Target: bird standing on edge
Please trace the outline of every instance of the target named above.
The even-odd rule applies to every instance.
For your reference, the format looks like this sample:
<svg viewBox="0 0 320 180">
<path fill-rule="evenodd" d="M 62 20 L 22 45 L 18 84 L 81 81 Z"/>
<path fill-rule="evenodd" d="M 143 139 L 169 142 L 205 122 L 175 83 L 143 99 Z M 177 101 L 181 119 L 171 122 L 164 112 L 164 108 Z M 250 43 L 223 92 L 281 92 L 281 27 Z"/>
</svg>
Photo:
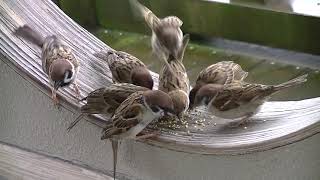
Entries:
<svg viewBox="0 0 320 180">
<path fill-rule="evenodd" d="M 112 74 L 112 79 L 114 83 L 130 83 L 139 86 L 145 87 L 149 89 L 153 89 L 153 80 L 151 75 L 145 64 L 137 58 L 127 53 L 120 51 L 100 51 L 100 52 L 93 54 L 97 57 L 106 61 Z"/>
<path fill-rule="evenodd" d="M 244 71 L 239 64 L 237 64 L 232 61 L 222 61 L 217 63 L 216 63 L 209 66 L 200 72 L 197 78 L 196 83 L 192 90 L 191 90 L 189 95 L 190 105 L 190 109 L 192 109 L 194 105 L 194 101 L 197 91 L 203 86 L 207 84 L 217 84 L 224 85 L 229 84 L 235 81 L 242 81 L 247 77 L 248 73 L 248 72 Z"/>
<path fill-rule="evenodd" d="M 183 41 L 183 45 L 180 52 L 178 54 L 177 59 L 168 59 L 169 66 L 165 65 L 162 68 L 159 74 L 159 90 L 168 93 L 172 100 L 174 105 L 174 109 L 180 120 L 182 118 L 184 113 L 185 113 L 189 106 L 189 98 L 188 96 L 190 89 L 189 79 L 187 75 L 186 70 L 183 64 L 183 59 L 184 53 L 190 38 L 188 34 L 187 33 L 184 37 Z"/>
<path fill-rule="evenodd" d="M 165 115 L 174 115 L 173 103 L 170 97 L 165 93 L 161 91 L 157 90 L 149 90 L 147 91 L 142 91 L 134 93 L 125 100 L 120 105 L 116 110 L 112 118 L 112 124 L 108 125 L 103 131 L 102 140 L 106 139 L 110 139 L 112 144 L 113 151 L 114 169 L 114 180 L 116 176 L 117 153 L 118 149 L 118 141 L 122 139 L 139 139 L 151 137 L 156 134 L 149 134 L 137 136 L 146 126 L 154 120 L 156 120 Z"/>
<path fill-rule="evenodd" d="M 39 33 L 32 29 L 28 25 L 24 25 L 16 29 L 14 33 L 17 35 L 22 37 L 42 48 L 42 53 L 41 57 L 42 63 L 42 68 L 44 72 L 48 75 L 50 83 L 52 84 L 52 98 L 55 104 L 58 104 L 58 100 L 56 96 L 56 91 L 61 87 L 69 86 L 72 82 L 74 84 L 74 88 L 77 96 L 79 99 L 80 93 L 79 88 L 75 82 L 76 76 L 79 70 L 79 62 L 74 55 L 72 51 L 69 47 L 62 43 L 62 41 L 55 35 L 48 36 L 44 38 Z"/>
<path fill-rule="evenodd" d="M 174 16 L 169 16 L 161 19 L 156 16 L 153 12 L 146 7 L 141 4 L 136 0 L 129 0 L 134 14 L 138 16 L 143 18 L 146 23 L 152 31 L 151 43 L 154 54 L 158 56 L 158 58 L 164 61 L 168 66 L 168 61 L 169 57 L 172 59 L 178 59 L 179 53 L 183 47 L 182 43 L 183 37 L 183 33 L 180 28 L 183 23 L 178 17 Z"/>
<path fill-rule="evenodd" d="M 232 83 L 224 85 L 218 84 L 208 84 L 201 87 L 198 91 L 195 97 L 194 106 L 198 106 L 205 105 L 208 111 L 214 115 L 226 119 L 234 119 L 241 118 L 240 121 L 235 123 L 235 126 L 238 126 L 244 123 L 252 116 L 259 112 L 261 105 L 265 102 L 270 99 L 271 96 L 280 91 L 295 86 L 299 85 L 307 81 L 307 74 L 305 74 L 281 84 L 277 85 L 272 85 L 252 84 L 241 81 L 235 81 Z"/>
<path fill-rule="evenodd" d="M 81 120 L 84 115 L 101 114 L 114 114 L 115 110 L 119 107 L 120 104 L 132 94 L 139 91 L 146 91 L 150 89 L 144 87 L 138 86 L 132 84 L 124 83 L 118 83 L 116 84 L 111 84 L 110 86 L 97 89 L 88 94 L 87 97 L 84 98 L 80 101 L 82 101 L 86 100 L 86 104 L 80 107 L 81 114 L 71 123 L 67 129 L 69 131 Z"/>
</svg>

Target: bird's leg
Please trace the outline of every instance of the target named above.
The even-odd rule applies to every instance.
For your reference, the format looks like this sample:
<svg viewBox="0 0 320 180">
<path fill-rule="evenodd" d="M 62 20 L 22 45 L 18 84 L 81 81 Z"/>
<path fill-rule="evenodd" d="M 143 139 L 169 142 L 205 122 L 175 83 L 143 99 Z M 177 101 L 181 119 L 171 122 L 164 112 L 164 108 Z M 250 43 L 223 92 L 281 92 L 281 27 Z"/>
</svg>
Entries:
<svg viewBox="0 0 320 180">
<path fill-rule="evenodd" d="M 54 87 L 51 88 L 52 94 L 51 92 L 51 97 L 53 101 L 55 106 L 56 106 L 60 103 L 59 102 L 56 96 L 56 89 L 55 91 Z"/>
<path fill-rule="evenodd" d="M 249 119 L 250 119 L 251 116 L 253 116 L 253 113 L 249 113 L 243 117 L 238 121 L 234 122 L 231 122 L 229 126 L 232 127 L 237 127 L 247 124 Z"/>
<path fill-rule="evenodd" d="M 80 102 L 80 92 L 79 87 L 76 82 L 73 83 L 75 94 L 76 92 L 76 97 Z"/>
</svg>

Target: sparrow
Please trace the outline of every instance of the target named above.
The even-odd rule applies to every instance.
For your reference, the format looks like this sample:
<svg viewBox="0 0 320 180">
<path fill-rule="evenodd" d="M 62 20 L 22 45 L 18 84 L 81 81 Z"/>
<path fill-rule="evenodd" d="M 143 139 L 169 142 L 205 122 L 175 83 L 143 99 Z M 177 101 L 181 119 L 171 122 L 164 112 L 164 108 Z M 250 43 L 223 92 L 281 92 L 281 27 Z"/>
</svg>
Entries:
<svg viewBox="0 0 320 180">
<path fill-rule="evenodd" d="M 194 99 L 198 90 L 203 86 L 207 84 L 218 84 L 222 85 L 229 84 L 236 80 L 237 81 L 242 81 L 247 77 L 248 73 L 248 72 L 244 71 L 239 64 L 235 63 L 232 61 L 223 61 L 216 63 L 209 66 L 200 72 L 197 78 L 195 86 L 194 86 L 190 92 L 189 96 L 190 104 L 190 109 L 193 109 Z"/>
<path fill-rule="evenodd" d="M 76 76 L 79 70 L 79 62 L 75 56 L 70 48 L 66 45 L 55 35 L 51 35 L 46 37 L 42 37 L 41 34 L 34 30 L 27 25 L 23 26 L 19 27 L 15 30 L 15 34 L 22 37 L 41 48 L 42 48 L 41 61 L 42 59 L 42 68 L 44 72 L 48 75 L 50 83 L 52 86 L 51 90 L 52 92 L 52 97 L 54 104 L 58 104 L 58 100 L 56 96 L 56 92 L 57 92 L 59 88 L 68 86 L 73 83 L 74 87 L 77 97 L 81 95 L 78 87 L 75 82 Z"/>
<path fill-rule="evenodd" d="M 165 93 L 159 90 L 148 90 L 146 91 L 140 91 L 132 94 L 124 101 L 120 105 L 116 110 L 112 118 L 112 124 L 108 125 L 103 131 L 102 140 L 106 139 L 110 139 L 112 144 L 113 154 L 114 178 L 115 180 L 116 174 L 117 155 L 118 145 L 118 141 L 124 139 L 138 139 L 145 138 L 153 136 L 153 134 L 149 134 L 137 136 L 146 126 L 154 120 L 156 120 L 166 115 L 174 116 L 173 103 L 170 97 Z"/>
<path fill-rule="evenodd" d="M 93 54 L 97 57 L 106 61 L 112 74 L 112 79 L 114 83 L 130 83 L 139 86 L 145 87 L 149 89 L 153 89 L 153 80 L 151 75 L 145 64 L 137 58 L 125 52 L 119 51 L 100 51 L 100 52 Z"/>
<path fill-rule="evenodd" d="M 122 102 L 132 94 L 136 92 L 150 90 L 147 88 L 127 83 L 118 83 L 116 84 L 112 84 L 106 87 L 100 88 L 93 91 L 88 94 L 87 96 L 80 100 L 81 101 L 86 101 L 86 102 L 80 109 L 81 114 L 71 123 L 67 129 L 69 131 L 81 120 L 84 115 L 101 114 L 113 114 Z"/>
<path fill-rule="evenodd" d="M 271 85 L 253 84 L 242 81 L 235 81 L 229 84 L 224 85 L 220 84 L 208 84 L 201 87 L 196 94 L 195 99 L 194 105 L 197 106 L 205 105 L 208 111 L 214 115 L 226 119 L 234 119 L 241 118 L 241 120 L 235 124 L 236 126 L 240 125 L 244 123 L 252 116 L 258 113 L 264 103 L 269 100 L 271 96 L 278 92 L 291 87 L 299 85 L 307 81 L 307 74 L 305 74 L 281 84 L 277 85 Z"/>
<path fill-rule="evenodd" d="M 164 61 L 168 65 L 167 61 L 169 57 L 175 59 L 179 59 L 178 55 L 182 47 L 183 33 L 180 28 L 183 23 L 178 17 L 174 16 L 168 16 L 164 18 L 159 18 L 150 10 L 146 7 L 141 4 L 136 0 L 130 0 L 130 2 L 134 15 L 135 13 L 138 17 L 142 17 L 148 26 L 152 31 L 151 43 L 154 54 L 158 56 L 158 58 Z"/>
<path fill-rule="evenodd" d="M 189 41 L 189 36 L 188 34 L 184 36 L 183 43 L 183 47 L 179 53 L 179 59 L 168 59 L 169 66 L 165 65 L 162 68 L 160 72 L 159 79 L 159 90 L 168 93 L 172 100 L 173 101 L 175 113 L 178 114 L 179 119 L 181 119 L 188 108 L 189 106 L 189 98 L 188 96 L 190 89 L 189 79 L 187 75 L 186 70 L 183 64 L 183 55 Z"/>
</svg>

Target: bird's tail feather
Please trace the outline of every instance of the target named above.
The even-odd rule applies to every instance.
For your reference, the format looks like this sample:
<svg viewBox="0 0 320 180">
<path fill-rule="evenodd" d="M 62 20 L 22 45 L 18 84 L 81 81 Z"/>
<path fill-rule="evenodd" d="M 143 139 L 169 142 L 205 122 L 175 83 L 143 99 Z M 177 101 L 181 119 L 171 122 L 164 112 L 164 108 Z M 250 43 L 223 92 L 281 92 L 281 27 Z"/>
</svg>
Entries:
<svg viewBox="0 0 320 180">
<path fill-rule="evenodd" d="M 307 78 L 308 74 L 303 74 L 305 75 L 302 75 L 298 77 L 288 81 L 281 84 L 277 85 L 274 86 L 274 90 L 277 91 L 289 88 L 293 86 L 296 86 L 301 84 L 307 81 Z"/>
<path fill-rule="evenodd" d="M 41 36 L 39 32 L 37 32 L 31 28 L 27 25 L 23 25 L 25 26 L 18 27 L 15 31 L 14 33 L 19 36 L 20 36 L 33 43 L 39 46 L 40 47 L 42 47 L 44 43 L 44 37 Z"/>
<path fill-rule="evenodd" d="M 81 114 L 71 123 L 67 129 L 68 132 L 81 120 L 84 116 L 83 112 L 82 114 Z"/>
<path fill-rule="evenodd" d="M 160 20 L 151 10 L 144 6 L 136 0 L 130 0 L 130 5 L 134 16 L 138 19 L 143 19 L 152 30 L 153 30 L 156 25 L 160 22 Z"/>
</svg>

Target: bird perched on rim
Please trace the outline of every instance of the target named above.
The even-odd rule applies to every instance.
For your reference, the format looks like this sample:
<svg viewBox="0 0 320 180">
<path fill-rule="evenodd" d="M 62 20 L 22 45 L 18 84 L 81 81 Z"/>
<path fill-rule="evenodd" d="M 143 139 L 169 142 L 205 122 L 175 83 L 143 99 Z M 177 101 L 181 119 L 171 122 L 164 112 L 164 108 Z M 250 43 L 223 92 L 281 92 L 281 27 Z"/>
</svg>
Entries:
<svg viewBox="0 0 320 180">
<path fill-rule="evenodd" d="M 167 61 L 170 55 L 172 58 L 170 59 L 179 59 L 178 55 L 183 47 L 182 43 L 183 37 L 183 33 L 180 28 L 183 23 L 178 17 L 174 16 L 168 16 L 164 18 L 160 19 L 150 10 L 146 7 L 141 4 L 136 0 L 129 0 L 134 14 L 139 17 L 143 18 L 146 23 L 152 31 L 151 43 L 154 55 L 155 54 L 168 65 Z"/>
<path fill-rule="evenodd" d="M 67 130 L 69 131 L 81 120 L 84 115 L 101 114 L 113 114 L 115 111 L 125 99 L 126 99 L 132 94 L 136 92 L 149 90 L 150 89 L 144 87 L 138 86 L 132 84 L 124 83 L 119 83 L 115 84 L 112 84 L 106 87 L 100 88 L 91 92 L 86 97 L 81 100 L 82 101 L 86 100 L 86 103 L 80 108 L 81 114 L 81 115 L 77 117 L 75 121 L 72 122 L 69 126 Z"/>
<path fill-rule="evenodd" d="M 217 84 L 224 85 L 232 83 L 234 81 L 242 81 L 247 77 L 248 73 L 248 72 L 244 71 L 239 64 L 235 63 L 232 61 L 223 61 L 216 63 L 209 66 L 200 72 L 197 78 L 196 83 L 192 90 L 191 90 L 189 95 L 190 105 L 190 109 L 193 109 L 194 99 L 198 90 L 203 86 L 207 84 Z"/>
<path fill-rule="evenodd" d="M 114 83 L 129 83 L 144 87 L 151 89 L 153 88 L 153 80 L 151 75 L 145 64 L 137 58 L 125 52 L 119 51 L 101 51 L 99 52 L 94 54 L 95 56 L 104 60 L 108 63 L 109 68 L 112 74 L 112 79 Z"/>
<path fill-rule="evenodd" d="M 190 89 L 189 79 L 187 75 L 186 70 L 183 64 L 183 59 L 184 53 L 190 38 L 188 34 L 187 33 L 184 37 L 183 41 L 183 45 L 180 52 L 178 54 L 178 59 L 168 59 L 168 61 L 169 65 L 164 65 L 161 70 L 159 76 L 159 90 L 168 93 L 172 100 L 174 105 L 174 109 L 179 118 L 182 118 L 183 114 L 185 113 L 189 106 L 189 98 L 188 96 Z"/>
<path fill-rule="evenodd" d="M 121 104 L 116 110 L 112 118 L 112 124 L 108 125 L 104 130 L 101 139 L 110 139 L 112 143 L 114 163 L 114 180 L 116 176 L 117 153 L 118 145 L 118 141 L 122 139 L 136 139 L 147 138 L 152 136 L 155 134 L 149 134 L 137 136 L 146 126 L 154 120 L 156 120 L 165 115 L 174 115 L 173 103 L 170 97 L 165 93 L 161 91 L 157 90 L 150 90 L 146 91 L 140 91 L 132 94 L 124 101 Z"/>
<path fill-rule="evenodd" d="M 253 84 L 242 81 L 235 81 L 229 84 L 224 85 L 218 84 L 208 84 L 201 87 L 198 91 L 195 97 L 194 105 L 197 106 L 203 105 L 207 106 L 207 110 L 216 116 L 226 119 L 234 119 L 241 118 L 241 120 L 236 123 L 237 126 L 246 122 L 248 118 L 258 113 L 263 103 L 270 99 L 271 96 L 280 91 L 286 89 L 299 85 L 307 81 L 307 74 L 305 74 L 281 84 L 277 85 L 271 85 Z"/>
<path fill-rule="evenodd" d="M 42 59 L 42 68 L 44 72 L 48 75 L 50 83 L 52 84 L 52 98 L 55 104 L 58 104 L 58 100 L 56 96 L 56 92 L 60 87 L 64 87 L 69 86 L 72 82 L 74 85 L 74 89 L 78 98 L 80 95 L 79 88 L 75 82 L 76 76 L 79 70 L 79 62 L 76 58 L 71 49 L 60 40 L 56 35 L 52 35 L 45 37 L 41 36 L 41 34 L 37 32 L 27 25 L 19 27 L 15 30 L 15 34 L 24 38 L 36 45 L 42 48 L 41 61 Z"/>
</svg>

